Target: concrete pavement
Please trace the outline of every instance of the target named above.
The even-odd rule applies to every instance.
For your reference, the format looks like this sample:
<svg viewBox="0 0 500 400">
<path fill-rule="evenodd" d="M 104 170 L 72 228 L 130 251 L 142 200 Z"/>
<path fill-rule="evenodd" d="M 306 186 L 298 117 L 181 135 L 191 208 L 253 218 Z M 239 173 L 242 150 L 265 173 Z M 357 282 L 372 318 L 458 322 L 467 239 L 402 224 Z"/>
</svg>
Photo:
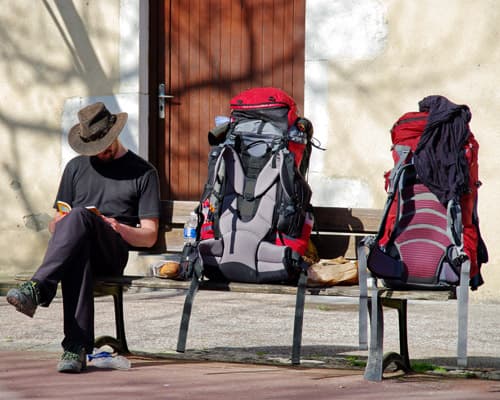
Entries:
<svg viewBox="0 0 500 400">
<path fill-rule="evenodd" d="M 450 368 L 443 376 L 435 374 L 395 376 L 378 383 L 364 381 L 362 366 L 368 352 L 357 350 L 357 305 L 348 298 L 317 302 L 309 295 L 304 318 L 302 367 L 291 367 L 289 359 L 292 336 L 294 297 L 279 295 L 257 295 L 199 292 L 195 300 L 186 353 L 180 356 L 175 349 L 184 293 L 176 291 L 126 293 L 125 298 L 126 328 L 130 349 L 137 354 L 131 358 L 132 367 L 129 371 L 103 370 L 92 367 L 80 375 L 57 374 L 55 367 L 59 356 L 62 327 L 62 301 L 57 297 L 50 308 L 39 308 L 33 320 L 17 312 L 1 297 L 0 302 L 0 316 L 2 323 L 0 342 L 0 399 L 49 399 L 66 398 L 71 395 L 76 398 L 164 399 L 293 399 L 297 398 L 338 399 L 397 399 L 404 390 L 405 397 L 443 399 L 500 399 L 500 355 L 500 337 L 496 320 L 500 308 L 499 304 L 472 304 L 470 312 L 469 367 L 466 372 L 455 370 L 456 303 L 409 303 L 409 344 L 411 360 L 421 366 L 425 364 Z M 96 303 L 96 335 L 115 333 L 111 298 L 99 298 Z M 388 324 L 397 314 L 390 312 L 386 314 L 385 351 L 398 350 L 396 328 Z M 483 379 L 460 379 L 465 376 L 475 376 Z"/>
<path fill-rule="evenodd" d="M 310 399 L 324 400 L 339 399 L 373 400 L 377 399 L 394 400 L 402 398 L 444 400 L 466 400 L 499 399 L 500 383 L 496 381 L 469 379 L 437 378 L 432 376 L 412 375 L 377 383 L 365 381 L 359 371 L 317 368 L 296 368 L 213 362 L 197 362 L 132 358 L 132 368 L 126 371 L 110 370 L 100 370 L 90 367 L 86 372 L 76 375 L 57 373 L 53 367 L 57 359 L 56 353 L 24 352 L 8 352 L 0 351 L 0 398 L 12 400 L 37 399 L 51 400 L 68 398 L 100 400 L 119 399 L 149 399 L 193 400 L 229 399 L 233 400 Z"/>
</svg>

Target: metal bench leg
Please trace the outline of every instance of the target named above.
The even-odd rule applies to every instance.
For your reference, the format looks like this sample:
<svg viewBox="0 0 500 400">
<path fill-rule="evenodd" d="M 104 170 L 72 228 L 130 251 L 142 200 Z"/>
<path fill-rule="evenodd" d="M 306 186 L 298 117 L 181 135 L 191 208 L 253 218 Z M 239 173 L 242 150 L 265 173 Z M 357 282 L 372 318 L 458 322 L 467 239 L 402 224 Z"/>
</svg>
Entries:
<svg viewBox="0 0 500 400">
<path fill-rule="evenodd" d="M 384 329 L 383 310 L 377 287 L 375 284 L 371 291 L 372 295 L 370 301 L 371 305 L 370 312 L 370 342 L 367 365 L 365 369 L 364 378 L 371 381 L 381 381 L 383 374 L 383 337 Z"/>
<path fill-rule="evenodd" d="M 124 321 L 123 300 L 123 287 L 118 285 L 116 293 L 113 296 L 115 312 L 115 322 L 117 339 L 121 346 L 122 353 L 130 353 L 127 343 L 125 329 Z"/>
<path fill-rule="evenodd" d="M 300 364 L 301 342 L 302 338 L 303 318 L 305 299 L 305 292 L 307 281 L 307 275 L 306 271 L 301 271 L 297 287 L 296 302 L 294 325 L 293 337 L 292 354 L 292 359 L 291 361 L 294 366 Z"/>
<path fill-rule="evenodd" d="M 193 274 L 190 287 L 185 299 L 183 310 L 178 338 L 177 347 L 177 352 L 185 352 L 188 331 L 193 302 L 196 293 L 199 287 L 199 279 L 196 274 Z"/>
<path fill-rule="evenodd" d="M 367 335 L 368 329 L 368 296 L 367 281 L 368 277 L 367 268 L 367 261 L 366 246 L 362 240 L 357 249 L 358 263 L 359 297 L 359 313 L 358 320 L 359 325 L 358 329 L 359 341 L 359 350 L 368 350 L 368 339 Z"/>
<path fill-rule="evenodd" d="M 108 345 L 120 354 L 130 354 L 127 343 L 125 330 L 123 304 L 123 287 L 119 285 L 114 286 L 100 286 L 95 289 L 94 296 L 110 295 L 113 296 L 115 316 L 116 338 L 109 336 L 103 336 L 96 338 L 94 346 L 97 348 Z"/>
<path fill-rule="evenodd" d="M 457 311 L 458 323 L 457 330 L 458 328 L 457 337 L 457 366 L 463 368 L 467 367 L 467 348 L 468 326 L 468 306 L 469 290 L 470 268 L 470 261 L 468 260 L 461 265 L 461 273 L 460 284 L 457 289 L 457 305 L 458 309 Z"/>
<path fill-rule="evenodd" d="M 398 299 L 382 298 L 382 305 L 391 308 L 396 309 L 398 313 L 399 331 L 400 353 L 390 353 L 384 356 L 383 369 L 384 371 L 388 365 L 393 362 L 402 370 L 405 372 L 410 372 L 411 370 L 408 347 L 407 313 L 407 299 Z"/>
</svg>

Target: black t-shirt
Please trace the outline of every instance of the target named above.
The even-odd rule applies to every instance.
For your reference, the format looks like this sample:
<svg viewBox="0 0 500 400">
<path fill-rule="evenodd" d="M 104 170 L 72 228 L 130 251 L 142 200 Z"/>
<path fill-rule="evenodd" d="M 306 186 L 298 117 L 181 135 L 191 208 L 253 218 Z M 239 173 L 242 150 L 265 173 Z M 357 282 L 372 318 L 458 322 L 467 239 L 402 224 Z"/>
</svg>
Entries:
<svg viewBox="0 0 500 400">
<path fill-rule="evenodd" d="M 129 150 L 126 154 L 115 160 L 108 162 L 103 162 L 96 157 L 78 156 L 72 159 L 67 165 L 62 176 L 56 200 L 62 200 L 74 207 L 96 206 L 103 215 L 115 218 L 120 222 L 132 226 L 136 226 L 141 218 L 158 218 L 160 214 L 159 185 L 158 175 L 154 166 Z"/>
</svg>

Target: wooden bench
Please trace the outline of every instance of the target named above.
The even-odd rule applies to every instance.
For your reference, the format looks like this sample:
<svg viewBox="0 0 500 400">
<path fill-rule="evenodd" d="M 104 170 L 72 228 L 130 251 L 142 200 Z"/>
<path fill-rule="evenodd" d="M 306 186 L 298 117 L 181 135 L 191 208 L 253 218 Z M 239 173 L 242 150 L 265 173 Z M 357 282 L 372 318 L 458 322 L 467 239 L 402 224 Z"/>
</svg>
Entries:
<svg viewBox="0 0 500 400">
<path fill-rule="evenodd" d="M 359 299 L 359 348 L 365 351 L 368 347 L 368 299 L 366 286 L 355 286 L 314 287 L 265 284 L 225 283 L 194 279 L 189 282 L 146 276 L 130 276 L 108 277 L 97 280 L 94 291 L 96 296 L 110 295 L 114 298 L 116 330 L 116 338 L 105 336 L 96 339 L 96 346 L 109 345 L 121 353 L 129 353 L 124 325 L 123 304 L 123 291 L 125 287 L 162 289 L 183 289 L 187 291 L 178 339 L 177 351 L 184 352 L 186 343 L 192 303 L 197 290 L 212 290 L 251 293 L 286 294 L 296 295 L 294 330 L 291 359 L 293 364 L 299 364 L 302 333 L 302 323 L 305 295 L 349 297 Z M 317 248 L 321 258 L 328 259 L 344 256 L 349 259 L 356 259 L 356 246 L 364 235 L 375 233 L 380 216 L 380 211 L 368 209 L 357 209 L 316 207 L 315 212 L 315 227 L 311 237 Z M 180 254 L 183 246 L 182 232 L 184 223 L 197 203 L 181 201 L 164 201 L 162 205 L 163 213 L 159 244 L 150 250 L 142 251 L 143 254 L 156 254 L 163 251 L 169 254 Z"/>
<path fill-rule="evenodd" d="M 111 295 L 114 300 L 116 331 L 116 337 L 104 336 L 96 339 L 96 348 L 108 344 L 120 353 L 129 353 L 126 337 L 123 308 L 123 296 L 124 288 L 182 289 L 187 291 L 179 334 L 177 350 L 183 352 L 185 348 L 192 303 L 197 290 L 210 290 L 252 293 L 291 294 L 297 296 L 291 360 L 293 364 L 299 364 L 302 332 L 302 319 L 304 308 L 304 299 L 300 294 L 315 296 L 339 296 L 359 299 L 359 347 L 362 351 L 368 348 L 368 316 L 370 312 L 370 345 L 365 375 L 366 380 L 381 381 L 385 368 L 393 361 L 401 370 L 411 371 L 408 349 L 407 314 L 407 303 L 411 300 L 422 300 L 445 301 L 456 298 L 456 291 L 401 291 L 384 288 L 367 273 L 365 256 L 366 252 L 362 239 L 368 235 L 372 235 L 377 231 L 382 210 L 318 207 L 315 210 L 315 226 L 312 237 L 322 259 L 329 259 L 341 256 L 354 260 L 359 256 L 359 286 L 339 286 L 319 288 L 264 284 L 220 283 L 208 281 L 179 281 L 148 276 L 127 276 L 102 278 L 96 281 L 94 296 Z M 154 248 L 141 252 L 145 254 L 178 253 L 182 252 L 182 228 L 190 213 L 196 206 L 196 202 L 164 201 L 159 242 Z M 467 365 L 468 274 L 467 268 L 462 268 L 461 282 L 467 283 L 459 287 L 457 342 L 457 364 L 462 367 Z M 384 307 L 397 310 L 399 329 L 399 353 L 390 352 L 384 356 L 383 349 L 384 321 L 383 315 Z"/>
</svg>

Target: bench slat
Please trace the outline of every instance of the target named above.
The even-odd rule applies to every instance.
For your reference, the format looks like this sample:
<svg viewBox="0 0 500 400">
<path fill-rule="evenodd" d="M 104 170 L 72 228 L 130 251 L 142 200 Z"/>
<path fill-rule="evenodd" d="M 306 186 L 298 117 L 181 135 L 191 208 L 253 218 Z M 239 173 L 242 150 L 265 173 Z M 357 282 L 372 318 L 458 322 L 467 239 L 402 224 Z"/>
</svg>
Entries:
<svg viewBox="0 0 500 400">
<path fill-rule="evenodd" d="M 198 203 L 197 201 L 189 201 L 167 200 L 161 200 L 162 218 L 161 222 L 166 225 L 166 229 L 170 228 L 173 225 L 183 226 L 188 219 L 191 211 L 193 211 L 197 207 Z"/>
<path fill-rule="evenodd" d="M 110 286 L 122 286 L 159 289 L 178 289 L 185 290 L 189 289 L 190 281 L 180 281 L 169 279 L 165 279 L 154 277 L 132 276 L 122 276 L 118 277 L 107 277 L 97 280 L 97 285 Z M 205 280 L 200 283 L 199 290 L 207 290 L 236 292 L 266 294 L 286 294 L 295 295 L 297 291 L 297 286 L 262 284 L 238 283 L 232 282 L 228 283 Z M 335 286 L 333 287 L 311 287 L 306 289 L 312 295 L 336 296 L 359 297 L 359 286 Z"/>
<path fill-rule="evenodd" d="M 111 286 L 124 286 L 141 288 L 164 289 L 174 289 L 185 290 L 189 289 L 190 281 L 182 281 L 152 277 L 127 275 L 116 277 L 107 277 L 97 280 L 98 285 Z M 296 286 L 264 284 L 237 283 L 233 282 L 228 283 L 209 281 L 207 280 L 200 283 L 200 290 L 209 290 L 235 292 L 266 294 L 286 294 L 295 295 L 297 290 Z M 408 291 L 400 291 L 386 290 L 379 294 L 383 298 L 394 298 L 412 300 L 431 300 L 442 301 L 450 298 L 450 291 L 432 291 L 428 290 Z M 330 286 L 328 287 L 308 287 L 307 292 L 311 295 L 331 296 L 354 297 L 359 297 L 359 286 Z"/>
<path fill-rule="evenodd" d="M 326 207 L 314 207 L 315 225 L 315 229 L 322 231 L 336 232 L 357 233 L 373 233 L 377 232 L 382 215 L 382 210 L 378 209 L 358 208 Z M 170 227 L 173 225 L 182 226 L 189 216 L 190 212 L 194 210 L 199 203 L 195 201 L 181 201 L 163 200 L 161 203 L 163 215 L 162 222 Z"/>
<path fill-rule="evenodd" d="M 314 207 L 315 223 L 312 238 L 322 258 L 335 258 L 341 256 L 352 259 L 356 258 L 357 239 L 354 235 L 373 234 L 377 232 L 383 210 L 360 208 L 320 207 Z M 160 225 L 160 240 L 152 251 L 157 253 L 166 252 L 181 252 L 183 245 L 183 223 L 188 219 L 190 212 L 194 210 L 199 203 L 195 201 L 181 201 L 163 200 L 162 205 L 163 216 Z M 331 233 L 325 236 L 324 233 Z"/>
<path fill-rule="evenodd" d="M 331 232 L 356 233 L 360 234 L 377 233 L 382 215 L 382 210 L 375 209 L 355 208 L 320 207 L 314 207 L 314 211 L 315 223 L 314 230 Z"/>
</svg>

